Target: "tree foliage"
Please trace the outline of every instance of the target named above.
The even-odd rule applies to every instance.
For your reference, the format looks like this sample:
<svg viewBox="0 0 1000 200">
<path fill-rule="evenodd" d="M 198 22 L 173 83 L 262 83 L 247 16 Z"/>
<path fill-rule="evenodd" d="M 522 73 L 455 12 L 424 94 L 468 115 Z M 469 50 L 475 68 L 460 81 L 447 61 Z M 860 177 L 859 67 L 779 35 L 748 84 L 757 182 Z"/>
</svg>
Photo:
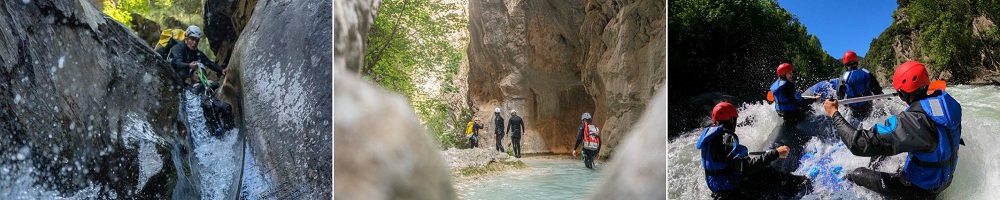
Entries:
<svg viewBox="0 0 1000 200">
<path fill-rule="evenodd" d="M 671 87 L 668 97 L 673 105 L 688 105 L 689 98 L 703 93 L 714 92 L 722 92 L 748 100 L 762 100 L 770 84 L 776 79 L 775 70 L 780 63 L 787 62 L 793 65 L 802 85 L 821 79 L 836 77 L 838 72 L 843 68 L 841 63 L 822 49 L 819 38 L 808 33 L 806 27 L 799 22 L 797 17 L 782 8 L 773 0 L 737 0 L 727 1 L 705 0 L 669 0 L 668 17 L 668 78 L 671 84 L 683 84 L 683 87 Z M 675 127 L 687 127 L 684 121 L 690 122 L 695 121 L 682 118 L 671 118 L 671 132 L 679 131 Z M 671 106 L 671 113 L 686 113 L 697 108 L 685 108 L 685 106 Z"/>
<path fill-rule="evenodd" d="M 132 19 L 131 14 L 136 13 L 143 15 L 147 14 L 150 10 L 151 6 L 149 0 L 109 0 L 104 3 L 103 12 L 109 16 L 113 19 L 120 22 L 130 28 Z"/>
<path fill-rule="evenodd" d="M 996 16 L 1000 11 L 1000 6 L 994 1 L 983 1 L 977 0 L 959 1 L 910 0 L 908 1 L 899 1 L 899 7 L 894 14 L 894 23 L 877 38 L 873 40 L 867 62 L 861 63 L 878 70 L 883 78 L 888 78 L 896 66 L 908 60 L 916 60 L 922 62 L 932 71 L 942 72 L 947 70 L 952 76 L 950 81 L 965 82 L 973 78 L 983 69 L 996 69 L 994 56 L 1000 43 L 996 33 L 998 28 L 983 28 L 975 34 L 974 25 L 976 18 L 985 17 L 995 24 Z"/>
<path fill-rule="evenodd" d="M 368 47 L 364 67 L 361 71 L 362 75 L 382 86 L 411 97 L 416 91 L 412 76 L 427 76 L 442 75 L 449 81 L 452 75 L 457 73 L 464 49 L 456 46 L 451 37 L 455 31 L 464 30 L 467 24 L 467 18 L 451 12 L 460 5 L 452 3 L 443 3 L 433 0 L 389 0 L 383 2 L 379 9 L 375 22 L 369 32 L 367 43 Z"/>
<path fill-rule="evenodd" d="M 368 80 L 407 97 L 429 132 L 434 134 L 444 148 L 467 145 L 464 135 L 458 134 L 458 129 L 465 130 L 459 121 L 469 118 L 454 115 L 455 111 L 445 103 L 444 96 L 458 91 L 457 87 L 449 84 L 458 72 L 464 53 L 464 48 L 468 39 L 456 33 L 464 32 L 468 23 L 461 3 L 446 3 L 436 0 L 387 0 L 382 2 L 368 36 L 364 67 L 358 71 Z M 440 93 L 426 91 L 420 86 L 429 80 L 440 80 Z"/>
</svg>

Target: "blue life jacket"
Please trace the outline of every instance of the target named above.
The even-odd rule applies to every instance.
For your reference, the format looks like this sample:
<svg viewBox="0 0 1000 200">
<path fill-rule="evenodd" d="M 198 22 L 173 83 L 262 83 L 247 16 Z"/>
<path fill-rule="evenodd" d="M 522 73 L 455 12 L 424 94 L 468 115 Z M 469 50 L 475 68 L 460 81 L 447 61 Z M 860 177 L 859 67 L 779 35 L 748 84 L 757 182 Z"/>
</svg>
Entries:
<svg viewBox="0 0 1000 200">
<path fill-rule="evenodd" d="M 713 149 L 713 145 L 712 141 L 723 135 L 722 126 L 716 126 L 705 129 L 695 147 L 701 150 L 701 155 L 706 181 L 711 191 L 716 192 L 730 190 L 739 186 L 742 179 L 742 174 L 735 170 L 727 163 L 721 160 L 713 160 L 711 149 Z M 736 141 L 733 148 L 730 150 L 730 154 L 739 157 L 745 157 L 749 154 L 747 148 L 741 145 Z"/>
<path fill-rule="evenodd" d="M 777 79 L 770 87 L 770 91 L 771 91 L 775 101 L 775 110 L 781 112 L 785 112 L 796 111 L 797 107 L 796 103 L 801 100 L 801 94 L 795 91 L 794 97 L 797 99 L 790 99 L 786 97 L 787 95 L 782 93 L 783 87 L 787 87 L 786 86 L 787 81 L 781 79 Z"/>
<path fill-rule="evenodd" d="M 910 152 L 904 167 L 904 172 L 912 184 L 924 189 L 940 191 L 948 187 L 952 180 L 954 171 L 957 167 L 958 151 L 961 134 L 961 107 L 958 102 L 954 99 L 946 92 L 942 91 L 941 95 L 929 98 L 919 101 L 919 104 L 934 123 L 939 140 L 936 149 L 930 152 Z"/>
<path fill-rule="evenodd" d="M 859 69 L 849 70 L 844 72 L 841 78 L 842 79 L 841 83 L 844 84 L 846 90 L 844 99 L 850 98 L 866 96 L 870 96 L 874 94 L 870 89 L 870 79 L 871 77 L 868 71 L 864 67 Z M 848 104 L 849 107 L 856 107 L 871 103 L 869 102 L 859 102 L 857 103 Z"/>
</svg>

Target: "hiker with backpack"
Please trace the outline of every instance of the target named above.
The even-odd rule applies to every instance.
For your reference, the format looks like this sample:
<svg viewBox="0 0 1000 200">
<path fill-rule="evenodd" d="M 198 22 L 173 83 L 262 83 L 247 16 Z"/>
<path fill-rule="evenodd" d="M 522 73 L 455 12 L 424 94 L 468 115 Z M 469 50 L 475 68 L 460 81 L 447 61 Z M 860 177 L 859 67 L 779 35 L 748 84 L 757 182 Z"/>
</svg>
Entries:
<svg viewBox="0 0 1000 200">
<path fill-rule="evenodd" d="M 583 113 L 581 119 L 582 123 L 579 129 L 577 140 L 572 153 L 575 158 L 577 152 L 576 149 L 580 147 L 581 143 L 583 144 L 582 154 L 585 165 L 587 168 L 594 169 L 594 160 L 598 154 L 601 147 L 599 131 L 598 127 L 592 123 L 592 117 L 590 113 Z"/>
<path fill-rule="evenodd" d="M 466 130 L 466 134 L 469 139 L 470 144 L 470 148 L 474 148 L 478 147 L 478 131 L 484 128 L 483 124 L 481 124 L 479 119 L 478 118 L 473 121 L 474 122 L 469 122 L 469 124 Z"/>
<path fill-rule="evenodd" d="M 202 30 L 197 26 L 191 25 L 184 32 L 184 39 L 182 45 L 173 45 L 167 58 L 168 63 L 175 71 L 179 77 L 178 83 L 184 87 L 190 86 L 191 91 L 198 94 L 201 98 L 201 104 L 205 117 L 208 122 L 208 129 L 212 131 L 215 136 L 219 137 L 225 132 L 233 128 L 234 124 L 232 109 L 231 105 L 216 98 L 214 91 L 220 87 L 218 83 L 208 80 L 207 70 L 211 70 L 222 75 L 220 77 L 225 76 L 224 68 L 213 62 L 202 52 L 196 48 L 202 36 Z M 190 83 L 186 82 L 191 79 Z"/>
<path fill-rule="evenodd" d="M 183 85 L 187 86 L 186 80 L 190 78 L 199 78 L 199 71 L 203 76 L 205 68 L 209 69 L 224 76 L 225 74 L 222 67 L 210 60 L 204 53 L 197 49 L 198 44 L 202 35 L 201 29 L 197 26 L 191 25 L 186 29 L 183 45 L 174 45 L 171 49 L 167 60 L 170 65 L 177 73 L 181 79 L 179 83 Z M 200 83 L 203 80 L 193 80 L 192 82 Z M 202 83 L 205 84 L 212 84 L 210 83 Z"/>
</svg>

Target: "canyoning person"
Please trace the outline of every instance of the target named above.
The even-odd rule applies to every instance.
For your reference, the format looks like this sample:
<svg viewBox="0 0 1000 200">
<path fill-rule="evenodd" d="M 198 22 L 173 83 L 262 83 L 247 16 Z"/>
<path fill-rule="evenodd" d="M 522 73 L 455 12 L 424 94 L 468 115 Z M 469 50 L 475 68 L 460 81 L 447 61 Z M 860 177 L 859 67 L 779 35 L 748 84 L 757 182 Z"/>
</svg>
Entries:
<svg viewBox="0 0 1000 200">
<path fill-rule="evenodd" d="M 224 75 L 223 67 L 210 60 L 204 53 L 197 49 L 198 44 L 202 35 L 201 29 L 197 26 L 191 24 L 185 31 L 184 45 L 174 45 L 168 57 L 168 62 L 174 69 L 181 79 L 180 83 L 186 86 L 187 79 L 193 79 L 192 83 L 200 83 L 201 81 L 197 71 L 200 70 L 205 74 L 204 69 L 200 69 L 199 64 L 203 65 L 208 69 L 220 74 Z M 212 83 L 203 83 L 207 85 Z"/>
<path fill-rule="evenodd" d="M 218 83 L 208 80 L 208 69 L 224 75 L 224 68 L 209 60 L 204 53 L 196 48 L 202 36 L 202 30 L 197 26 L 191 25 L 184 31 L 184 45 L 174 45 L 169 54 L 167 59 L 169 64 L 172 66 L 179 77 L 178 83 L 187 88 L 189 79 L 191 83 L 190 90 L 199 95 L 203 112 L 208 123 L 208 127 L 216 137 L 221 137 L 223 133 L 233 128 L 234 124 L 232 109 L 231 105 L 215 97 L 215 90 L 221 86 Z"/>
<path fill-rule="evenodd" d="M 592 124 L 592 117 L 590 113 L 584 112 L 581 117 L 581 124 L 578 131 L 576 143 L 572 153 L 575 158 L 577 150 L 582 143 L 583 145 L 582 153 L 584 163 L 587 168 L 594 169 L 595 165 L 594 162 L 600 151 L 601 147 L 599 129 L 596 125 Z"/>
<path fill-rule="evenodd" d="M 502 141 L 505 129 L 504 124 L 504 119 L 501 115 L 501 109 L 499 108 L 494 109 L 495 117 L 494 115 L 495 121 L 495 138 L 496 150 L 503 152 L 505 151 L 502 145 Z"/>
<path fill-rule="evenodd" d="M 477 117 L 473 122 L 470 122 L 467 132 L 470 142 L 470 148 L 474 148 L 478 147 L 478 144 L 479 130 L 483 129 L 483 125 Z"/>
<path fill-rule="evenodd" d="M 763 199 L 767 196 L 772 196 L 776 193 L 788 196 L 794 196 L 804 189 L 808 189 L 812 182 L 807 177 L 794 175 L 774 169 L 769 163 L 780 158 L 786 158 L 790 151 L 788 146 L 779 146 L 773 150 L 769 150 L 758 156 L 756 155 L 751 156 L 746 146 L 740 144 L 739 138 L 735 133 L 738 116 L 735 106 L 726 102 L 720 102 L 712 109 L 712 116 L 713 126 L 709 127 L 704 130 L 696 144 L 696 148 L 700 149 L 705 178 L 714 199 Z"/>
<path fill-rule="evenodd" d="M 869 129 L 856 129 L 839 113 L 837 100 L 827 100 L 824 104 L 824 109 L 833 120 L 837 132 L 845 145 L 855 156 L 889 156 L 905 153 L 909 154 L 901 171 L 890 173 L 876 171 L 870 168 L 860 167 L 849 173 L 846 178 L 852 182 L 893 199 L 934 199 L 939 193 L 947 188 L 953 180 L 958 158 L 958 152 L 961 141 L 961 123 L 962 109 L 960 104 L 946 92 L 941 89 L 929 89 L 930 83 L 925 66 L 917 61 L 908 61 L 898 66 L 893 75 L 893 88 L 897 94 L 908 106 L 904 112 L 889 117 L 884 124 L 877 124 Z"/>
<path fill-rule="evenodd" d="M 845 69 L 837 85 L 837 93 L 838 99 L 842 99 L 859 97 L 883 94 L 880 84 L 865 68 L 859 68 L 858 60 L 858 56 L 854 51 L 848 50 L 842 59 Z M 852 115 L 857 118 L 866 117 L 871 110 L 872 106 L 872 102 L 860 102 L 856 103 L 851 103 L 846 106 L 852 110 Z"/>
<path fill-rule="evenodd" d="M 769 95 L 774 99 L 775 109 L 778 113 L 785 121 L 787 125 L 795 124 L 799 120 L 804 117 L 809 110 L 805 108 L 817 99 L 813 97 L 805 98 L 796 90 L 796 84 L 794 80 L 794 74 L 792 65 L 788 63 L 782 63 L 777 68 L 776 72 L 778 79 L 770 86 Z"/>
<path fill-rule="evenodd" d="M 510 131 L 511 141 L 514 155 L 517 159 L 521 157 L 520 152 L 520 147 L 521 136 L 523 131 L 524 125 L 523 121 L 521 117 L 517 115 L 516 110 L 511 110 L 510 112 L 511 116 L 509 120 L 507 130 Z"/>
</svg>

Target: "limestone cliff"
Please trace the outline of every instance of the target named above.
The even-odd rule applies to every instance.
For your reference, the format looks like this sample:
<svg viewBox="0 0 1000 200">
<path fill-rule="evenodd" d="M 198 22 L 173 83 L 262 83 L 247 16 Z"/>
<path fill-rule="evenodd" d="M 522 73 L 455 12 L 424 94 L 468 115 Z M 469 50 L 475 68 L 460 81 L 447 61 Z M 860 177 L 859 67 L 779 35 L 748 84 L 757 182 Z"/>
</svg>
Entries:
<svg viewBox="0 0 1000 200">
<path fill-rule="evenodd" d="M 665 1 L 637 1 L 629 2 L 592 0 L 585 3 L 568 0 L 525 1 L 517 0 L 470 1 L 469 8 L 470 43 L 467 50 L 470 68 L 468 74 L 469 102 L 476 116 L 487 123 L 486 134 L 481 146 L 493 148 L 493 109 L 500 107 L 505 120 L 510 117 L 509 110 L 517 110 L 527 126 L 522 146 L 524 152 L 545 152 L 568 153 L 574 145 L 582 112 L 594 112 L 594 123 L 601 127 L 607 149 L 612 149 L 636 121 L 655 90 L 662 87 L 665 80 Z M 504 138 L 505 145 L 511 140 Z M 611 152 L 603 149 L 602 154 Z"/>
</svg>

